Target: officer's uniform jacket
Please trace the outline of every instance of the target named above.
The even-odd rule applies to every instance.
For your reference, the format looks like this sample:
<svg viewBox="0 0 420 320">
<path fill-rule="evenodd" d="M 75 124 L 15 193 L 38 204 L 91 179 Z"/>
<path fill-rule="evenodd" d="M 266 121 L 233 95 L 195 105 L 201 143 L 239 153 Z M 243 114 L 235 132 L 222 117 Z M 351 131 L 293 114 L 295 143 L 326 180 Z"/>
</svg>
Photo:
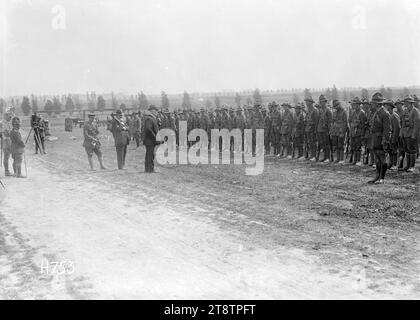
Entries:
<svg viewBox="0 0 420 320">
<path fill-rule="evenodd" d="M 281 126 L 281 131 L 280 131 L 282 135 L 288 134 L 292 134 L 293 133 L 294 125 L 294 118 L 293 113 L 289 110 L 283 113 L 282 121 Z"/>
<path fill-rule="evenodd" d="M 392 144 L 396 144 L 400 135 L 401 123 L 399 115 L 395 112 L 393 112 L 389 115 L 391 115 L 391 138 L 390 143 Z"/>
<path fill-rule="evenodd" d="M 365 112 L 361 109 L 358 111 L 353 111 L 350 118 L 350 136 L 353 137 L 364 137 L 367 125 L 367 120 L 368 122 Z"/>
<path fill-rule="evenodd" d="M 344 109 L 340 108 L 339 108 L 333 113 L 332 118 L 331 127 L 330 132 L 331 136 L 335 136 L 343 138 L 345 137 L 348 127 L 348 119 L 347 114 Z"/>
<path fill-rule="evenodd" d="M 86 122 L 83 128 L 84 138 L 83 147 L 87 148 L 94 147 L 98 147 L 100 146 L 99 139 L 98 141 L 97 136 L 99 133 L 98 127 L 95 122 L 91 123 L 90 122 Z"/>
<path fill-rule="evenodd" d="M 24 152 L 25 145 L 21 136 L 19 129 L 15 128 L 14 128 L 10 131 L 11 147 L 10 151 L 12 155 L 15 154 L 23 154 Z"/>
<path fill-rule="evenodd" d="M 370 133 L 373 140 L 373 146 L 377 145 L 381 143 L 389 143 L 391 138 L 391 117 L 387 110 L 382 105 L 373 115 L 370 121 Z"/>
<path fill-rule="evenodd" d="M 324 108 L 320 108 L 319 113 L 317 127 L 317 132 L 320 133 L 329 133 L 330 131 L 331 124 L 332 120 L 332 114 L 330 109 L 326 107 Z"/>
<path fill-rule="evenodd" d="M 317 129 L 318 121 L 318 110 L 314 107 L 310 108 L 308 108 L 308 110 L 305 116 L 305 132 L 308 133 L 315 133 Z"/>
<path fill-rule="evenodd" d="M 410 111 L 408 108 L 404 110 L 403 117 L 400 119 L 401 123 L 401 136 L 404 138 L 417 138 L 419 127 L 419 113 L 416 108 L 412 106 Z"/>
<path fill-rule="evenodd" d="M 295 114 L 295 119 L 294 117 L 295 123 L 294 122 L 295 131 L 295 137 L 300 137 L 304 135 L 305 131 L 305 118 L 303 113 L 302 110 L 299 114 Z"/>
</svg>

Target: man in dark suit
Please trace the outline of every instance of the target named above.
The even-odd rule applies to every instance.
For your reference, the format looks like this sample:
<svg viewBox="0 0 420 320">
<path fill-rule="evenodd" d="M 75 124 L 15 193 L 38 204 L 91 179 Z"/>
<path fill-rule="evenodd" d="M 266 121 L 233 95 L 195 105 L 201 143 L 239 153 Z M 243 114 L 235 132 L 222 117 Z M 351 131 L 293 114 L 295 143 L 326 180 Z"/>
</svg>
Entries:
<svg viewBox="0 0 420 320">
<path fill-rule="evenodd" d="M 157 118 L 158 109 L 152 104 L 148 109 L 149 112 L 145 114 L 144 125 L 144 138 L 143 142 L 146 148 L 145 163 L 145 173 L 151 173 L 155 172 L 154 168 L 155 146 L 162 143 L 156 140 L 156 136 L 159 129 L 158 127 Z"/>
<path fill-rule="evenodd" d="M 125 169 L 125 160 L 127 152 L 127 147 L 129 143 L 129 134 L 128 130 L 129 130 L 128 126 L 124 120 L 122 116 L 122 111 L 117 109 L 115 116 L 112 120 L 111 125 L 111 131 L 113 135 L 117 154 L 118 169 L 121 170 Z"/>
</svg>

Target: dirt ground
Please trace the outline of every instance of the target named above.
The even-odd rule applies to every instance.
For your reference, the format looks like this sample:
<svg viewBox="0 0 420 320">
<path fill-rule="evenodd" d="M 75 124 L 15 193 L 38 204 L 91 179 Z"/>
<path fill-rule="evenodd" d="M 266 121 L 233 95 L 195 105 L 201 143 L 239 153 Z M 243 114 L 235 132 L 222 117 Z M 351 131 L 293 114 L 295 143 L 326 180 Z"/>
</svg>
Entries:
<svg viewBox="0 0 420 320">
<path fill-rule="evenodd" d="M 35 155 L 31 139 L 26 152 L 28 179 L 1 178 L 6 187 L 0 207 L 0 298 L 11 299 L 271 299 L 296 298 L 300 299 L 329 298 L 345 299 L 420 298 L 420 174 L 390 172 L 384 185 L 365 184 L 374 173 L 370 167 L 366 168 L 302 162 L 266 157 L 263 175 L 245 176 L 244 166 L 228 165 L 182 165 L 158 166 L 158 174 L 144 174 L 144 147 L 129 146 L 127 170 L 116 171 L 116 155 L 111 136 L 101 127 L 103 149 L 108 170 L 90 172 L 82 143 L 82 130 L 76 127 L 72 132 L 64 132 L 64 126 L 52 127 L 52 134 L 59 140 L 47 142 L 47 155 Z M 52 265 L 65 261 L 67 268 L 54 270 Z"/>
</svg>

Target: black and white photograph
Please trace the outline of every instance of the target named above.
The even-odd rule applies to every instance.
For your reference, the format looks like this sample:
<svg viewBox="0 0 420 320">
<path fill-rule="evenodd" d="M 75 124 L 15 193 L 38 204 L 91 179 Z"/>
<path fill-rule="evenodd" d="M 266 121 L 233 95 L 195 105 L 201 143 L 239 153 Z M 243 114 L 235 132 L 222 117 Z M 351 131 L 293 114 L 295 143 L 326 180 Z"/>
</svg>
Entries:
<svg viewBox="0 0 420 320">
<path fill-rule="evenodd" d="M 420 2 L 416 0 L 6 0 L 0 0 L 0 300 L 151 300 L 166 301 L 151 318 L 179 316 L 183 319 L 217 316 L 251 318 L 260 312 L 258 301 L 303 300 L 420 300 Z M 192 303 L 210 301 L 204 309 Z"/>
</svg>

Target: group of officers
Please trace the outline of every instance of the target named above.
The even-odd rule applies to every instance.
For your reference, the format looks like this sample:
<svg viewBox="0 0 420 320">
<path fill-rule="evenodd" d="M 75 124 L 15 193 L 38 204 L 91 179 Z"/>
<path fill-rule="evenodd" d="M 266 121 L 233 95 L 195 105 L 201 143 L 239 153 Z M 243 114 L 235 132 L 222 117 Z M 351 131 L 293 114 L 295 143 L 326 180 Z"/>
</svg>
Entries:
<svg viewBox="0 0 420 320">
<path fill-rule="evenodd" d="M 121 110 L 111 115 L 108 126 L 114 137 L 119 169 L 124 169 L 128 143 L 134 139 L 138 147 L 142 139 L 146 147 L 146 172 L 153 172 L 152 155 L 154 146 L 160 143 L 156 141 L 156 134 L 159 129 L 168 128 L 175 131 L 178 143 L 180 121 L 187 121 L 187 132 L 197 128 L 203 129 L 208 133 L 209 149 L 215 148 L 215 144 L 211 139 L 211 129 L 252 129 L 264 129 L 264 144 L 265 154 L 291 159 L 343 164 L 375 166 L 376 177 L 368 183 L 383 183 L 387 169 L 413 172 L 419 152 L 420 132 L 420 121 L 419 100 L 416 95 L 407 95 L 401 100 L 384 99 L 381 93 L 377 92 L 372 95 L 371 99 L 354 97 L 349 103 L 350 107 L 347 111 L 338 100 L 332 100 L 332 107 L 325 95 L 320 95 L 317 102 L 310 96 L 305 97 L 304 103 L 297 103 L 294 107 L 286 101 L 280 105 L 275 102 L 269 103 L 268 109 L 260 105 L 233 108 L 224 107 L 215 109 L 185 110 L 158 110 L 155 106 L 151 106 L 148 111 L 124 115 Z M 91 159 L 94 152 L 98 154 L 100 165 L 104 168 L 99 147 L 100 143 L 93 133 L 99 133 L 94 121 L 95 115 L 89 114 L 89 120 L 85 127 L 85 146 L 91 168 L 93 168 Z M 242 151 L 241 146 L 235 146 L 231 136 L 230 151 Z M 255 153 L 255 133 L 253 135 L 253 153 Z M 219 143 L 219 151 L 223 151 L 223 145 Z"/>
</svg>

